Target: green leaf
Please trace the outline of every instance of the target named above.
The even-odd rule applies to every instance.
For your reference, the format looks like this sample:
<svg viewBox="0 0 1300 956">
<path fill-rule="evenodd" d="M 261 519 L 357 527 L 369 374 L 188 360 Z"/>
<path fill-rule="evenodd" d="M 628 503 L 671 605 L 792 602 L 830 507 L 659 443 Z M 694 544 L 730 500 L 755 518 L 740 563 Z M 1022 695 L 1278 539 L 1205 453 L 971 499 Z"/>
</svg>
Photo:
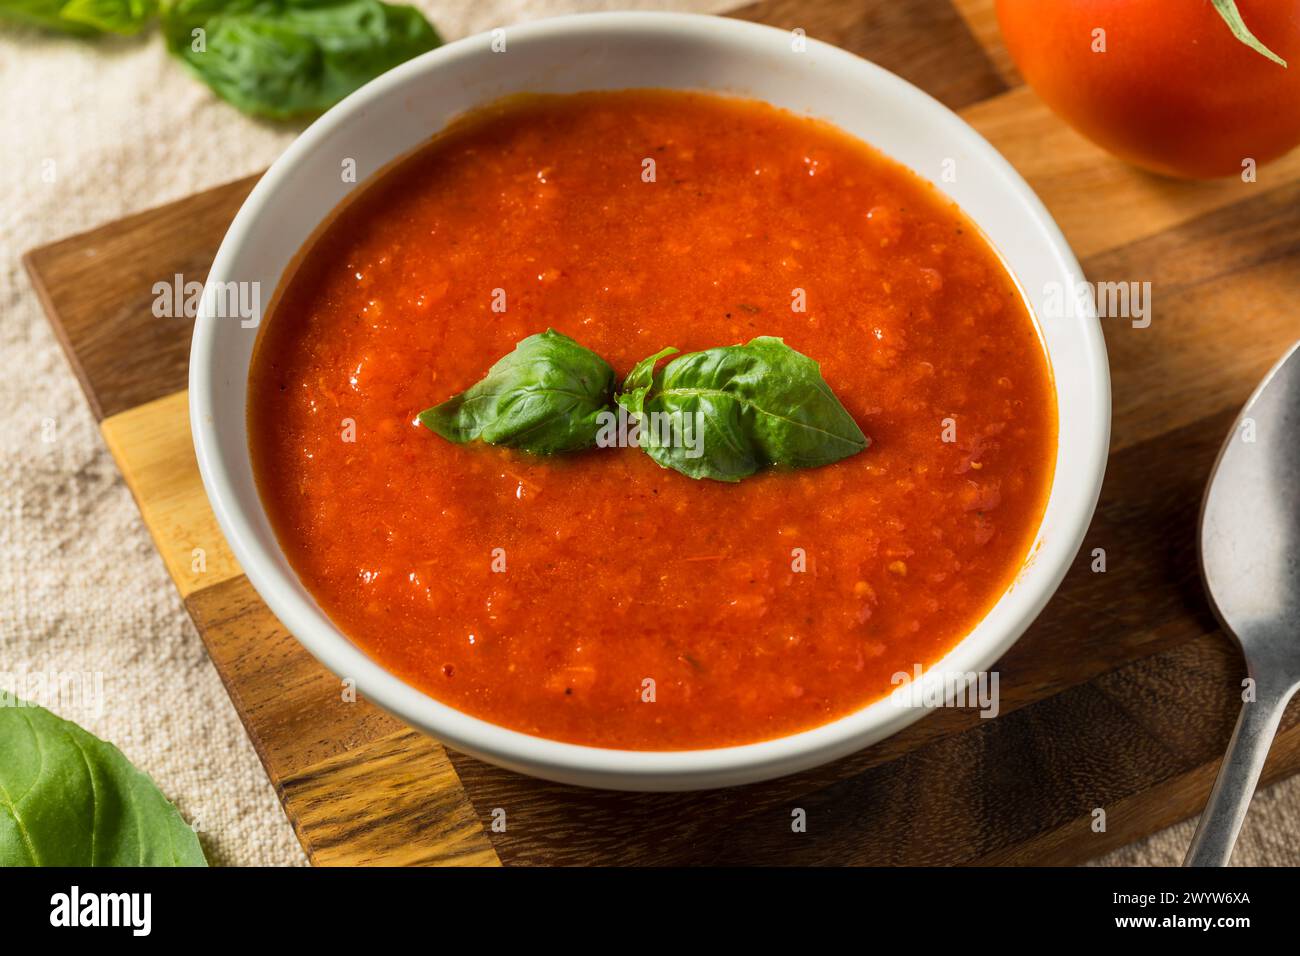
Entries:
<svg viewBox="0 0 1300 956">
<path fill-rule="evenodd" d="M 604 360 L 569 337 L 549 329 L 521 340 L 513 351 L 494 364 L 483 379 L 465 391 L 419 415 L 419 422 L 443 437 L 458 444 L 477 440 L 540 454 L 549 454 L 589 447 L 595 443 L 602 412 L 609 412 L 614 384 L 614 371 Z"/>
<path fill-rule="evenodd" d="M 442 40 L 422 14 L 413 7 L 386 4 L 375 0 L 163 0 L 163 23 L 169 49 L 221 97 L 247 113 L 279 120 L 320 113 L 375 77 L 409 59 L 438 46 Z"/>
<path fill-rule="evenodd" d="M 823 466 L 864 450 L 870 442 L 822 378 L 817 362 L 789 347 L 779 338 L 763 336 L 741 345 L 712 349 L 680 356 L 655 373 L 657 361 L 678 351 L 670 348 L 639 362 L 627 376 L 616 401 L 641 423 L 641 446 L 658 464 L 695 478 L 737 481 L 771 465 L 798 468 Z"/>
<path fill-rule="evenodd" d="M 95 28 L 85 23 L 68 20 L 60 16 L 67 0 L 0 0 L 0 19 L 7 20 L 77 35 L 87 36 L 97 32 Z"/>
<path fill-rule="evenodd" d="M 1245 23 L 1236 5 L 1235 0 L 1213 0 L 1214 7 L 1238 40 L 1265 57 L 1285 68 L 1288 66 L 1287 62 L 1267 47 L 1256 37 Z"/>
<path fill-rule="evenodd" d="M 29 865 L 56 866 L 206 866 L 196 834 L 146 775 L 134 768 L 117 748 L 43 708 L 8 697 L 0 710 L 0 867 Z"/>
<path fill-rule="evenodd" d="M 86 25 L 98 30 L 125 35 L 137 34 L 152 18 L 156 10 L 155 0 L 69 0 L 60 11 L 60 17 L 65 20 Z"/>
</svg>

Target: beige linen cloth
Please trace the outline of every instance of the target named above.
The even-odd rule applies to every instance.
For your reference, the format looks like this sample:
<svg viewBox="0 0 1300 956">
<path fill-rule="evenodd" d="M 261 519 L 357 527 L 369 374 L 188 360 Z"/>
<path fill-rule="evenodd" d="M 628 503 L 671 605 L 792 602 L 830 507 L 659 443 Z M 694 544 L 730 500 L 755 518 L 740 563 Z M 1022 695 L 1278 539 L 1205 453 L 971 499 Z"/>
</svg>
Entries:
<svg viewBox="0 0 1300 956">
<path fill-rule="evenodd" d="M 7 25 L 0 28 L 0 307 L 0 451 L 0 681 L 45 674 L 102 675 L 102 706 L 97 705 L 92 676 L 82 690 L 51 702 L 55 710 L 116 744 L 158 783 L 196 827 L 213 864 L 302 864 L 305 858 L 104 444 L 20 264 L 21 253 L 35 246 L 263 169 L 289 144 L 297 129 L 248 119 L 218 99 L 166 55 L 156 31 L 139 38 L 87 41 L 51 36 Z M 448 40 L 517 21 L 585 9 L 632 7 L 717 11 L 735 5 L 724 0 L 618 2 L 614 0 L 415 0 Z M 1300 778 L 1258 795 L 1236 855 L 1238 863 L 1289 864 L 1300 858 L 1300 785 Z M 1192 834 L 1186 823 L 1110 855 L 1106 863 L 1177 863 Z"/>
</svg>

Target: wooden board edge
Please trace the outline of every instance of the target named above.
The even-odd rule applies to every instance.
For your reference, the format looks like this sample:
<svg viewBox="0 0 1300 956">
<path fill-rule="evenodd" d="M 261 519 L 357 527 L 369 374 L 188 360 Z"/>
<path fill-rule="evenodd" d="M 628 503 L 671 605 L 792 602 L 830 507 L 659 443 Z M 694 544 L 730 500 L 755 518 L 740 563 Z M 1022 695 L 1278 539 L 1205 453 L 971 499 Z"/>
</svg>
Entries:
<svg viewBox="0 0 1300 956">
<path fill-rule="evenodd" d="M 36 293 L 39 302 L 64 356 L 84 396 L 97 423 L 102 422 L 104 418 L 103 408 L 91 385 L 89 378 L 63 323 L 59 319 L 49 288 L 46 284 L 41 266 L 41 260 L 56 243 L 31 249 L 22 255 L 21 262 Z M 80 238 L 75 236 L 68 239 Z"/>
</svg>

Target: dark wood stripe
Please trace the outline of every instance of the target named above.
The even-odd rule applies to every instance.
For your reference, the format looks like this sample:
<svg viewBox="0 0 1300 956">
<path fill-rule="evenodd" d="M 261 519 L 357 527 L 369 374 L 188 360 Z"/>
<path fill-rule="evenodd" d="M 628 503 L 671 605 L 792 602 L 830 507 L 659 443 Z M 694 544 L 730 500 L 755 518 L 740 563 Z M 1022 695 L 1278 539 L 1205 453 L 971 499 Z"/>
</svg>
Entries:
<svg viewBox="0 0 1300 956">
<path fill-rule="evenodd" d="M 23 261 L 97 421 L 186 388 L 189 348 L 193 322 L 186 318 L 158 318 L 153 315 L 154 285 L 180 274 L 188 281 L 203 282 L 229 224 L 258 177 L 249 177 L 149 210 L 29 252 Z"/>
<path fill-rule="evenodd" d="M 319 665 L 285 628 L 262 601 L 245 576 L 241 575 L 189 595 L 185 604 L 273 782 L 340 755 L 356 747 L 405 729 L 401 722 L 361 698 L 351 702 L 344 699 L 342 680 Z"/>
</svg>

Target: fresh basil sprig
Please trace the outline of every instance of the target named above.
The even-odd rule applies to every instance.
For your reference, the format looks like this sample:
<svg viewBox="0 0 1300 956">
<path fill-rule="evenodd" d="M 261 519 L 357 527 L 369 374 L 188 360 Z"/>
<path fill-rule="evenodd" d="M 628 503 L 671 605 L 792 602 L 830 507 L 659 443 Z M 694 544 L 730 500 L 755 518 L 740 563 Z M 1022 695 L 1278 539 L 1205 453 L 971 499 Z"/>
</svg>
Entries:
<svg viewBox="0 0 1300 956">
<path fill-rule="evenodd" d="M 743 345 L 716 348 L 677 357 L 656 373 L 657 362 L 678 351 L 670 347 L 637 363 L 625 380 L 616 401 L 643 424 L 642 447 L 658 464 L 692 477 L 735 482 L 771 465 L 802 469 L 828 464 L 867 449 L 869 440 L 823 380 L 817 363 L 775 337 L 761 336 Z M 655 412 L 668 422 L 669 428 L 654 427 Z"/>
<path fill-rule="evenodd" d="M 521 340 L 513 351 L 494 364 L 483 379 L 464 392 L 419 414 L 419 422 L 451 442 L 462 443 L 478 440 L 543 455 L 585 448 L 595 444 L 601 412 L 609 412 L 615 378 L 613 370 L 601 357 L 562 334 L 550 329 Z"/>
<path fill-rule="evenodd" d="M 743 344 L 678 356 L 656 372 L 657 363 L 678 350 L 670 347 L 639 362 L 628 375 L 614 401 L 637 426 L 624 432 L 660 465 L 691 477 L 735 482 L 769 466 L 804 468 L 826 465 L 864 450 L 870 442 L 822 378 L 818 364 L 774 337 L 762 336 Z M 601 357 L 554 330 L 523 339 L 515 350 L 494 364 L 485 377 L 469 389 L 419 415 L 419 422 L 451 442 L 464 443 L 477 440 L 542 454 L 581 449 L 604 441 L 618 420 L 611 404 L 614 372 Z"/>
<path fill-rule="evenodd" d="M 0 866 L 207 866 L 196 834 L 146 774 L 133 767 L 119 749 L 45 709 L 10 697 L 0 709 Z"/>
<path fill-rule="evenodd" d="M 392 5 L 375 0 L 162 0 L 163 25 L 169 49 L 221 97 L 249 114 L 279 119 L 319 113 L 381 73 L 442 43 L 438 34 L 421 13 L 413 7 Z"/>
</svg>

